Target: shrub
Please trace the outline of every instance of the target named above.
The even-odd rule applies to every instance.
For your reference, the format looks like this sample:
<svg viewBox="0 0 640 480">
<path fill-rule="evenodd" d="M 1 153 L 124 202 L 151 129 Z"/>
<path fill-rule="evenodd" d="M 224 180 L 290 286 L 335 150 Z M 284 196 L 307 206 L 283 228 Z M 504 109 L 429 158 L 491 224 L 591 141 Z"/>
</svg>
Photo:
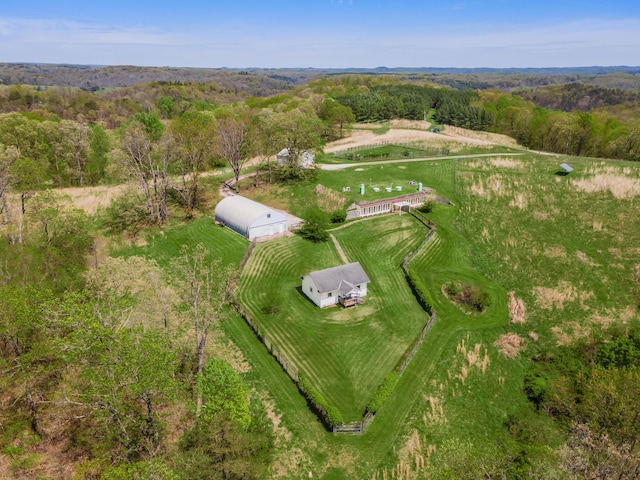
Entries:
<svg viewBox="0 0 640 480">
<path fill-rule="evenodd" d="M 431 213 L 433 209 L 434 205 L 434 201 L 432 200 L 425 200 L 425 202 L 419 207 L 416 209 L 422 213 Z"/>
<path fill-rule="evenodd" d="M 329 239 L 329 234 L 327 231 L 327 221 L 326 214 L 318 208 L 314 208 L 307 211 L 304 216 L 304 222 L 297 232 L 302 237 L 315 243 L 324 242 Z"/>
<path fill-rule="evenodd" d="M 477 312 L 483 312 L 491 303 L 491 297 L 477 286 L 451 282 L 444 286 L 444 292 L 450 300 L 456 303 L 470 307 L 473 310 Z"/>
<path fill-rule="evenodd" d="M 433 310 L 429 295 L 426 288 L 417 274 L 413 271 L 409 270 L 406 276 L 411 289 L 418 302 L 423 309 L 430 315 L 432 316 Z"/>
<path fill-rule="evenodd" d="M 312 387 L 301 372 L 299 372 L 298 388 L 305 396 L 307 400 L 313 407 L 316 410 L 324 424 L 330 427 L 344 422 L 343 416 L 339 410 L 332 405 L 330 405 L 323 395 Z"/>
<path fill-rule="evenodd" d="M 375 413 L 379 410 L 391 394 L 394 388 L 398 378 L 398 374 L 394 371 L 386 375 L 382 383 L 379 387 L 366 408 L 366 412 Z"/>
<path fill-rule="evenodd" d="M 335 211 L 331 213 L 330 220 L 330 222 L 334 224 L 343 223 L 347 220 L 346 219 L 347 214 L 345 210 L 335 210 Z"/>
</svg>

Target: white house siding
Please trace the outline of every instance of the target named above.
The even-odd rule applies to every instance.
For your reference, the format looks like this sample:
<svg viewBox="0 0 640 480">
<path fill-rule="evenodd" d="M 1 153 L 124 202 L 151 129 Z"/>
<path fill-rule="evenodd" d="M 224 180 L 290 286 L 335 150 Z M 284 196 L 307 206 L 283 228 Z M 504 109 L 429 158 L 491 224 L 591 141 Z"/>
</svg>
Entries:
<svg viewBox="0 0 640 480">
<path fill-rule="evenodd" d="M 313 301 L 317 306 L 321 306 L 321 295 L 318 291 L 316 286 L 310 276 L 307 275 L 302 277 L 302 285 L 303 293 Z"/>
<path fill-rule="evenodd" d="M 339 291 L 335 291 L 333 292 L 325 293 L 321 295 L 321 300 L 320 307 L 324 307 L 337 304 L 339 300 L 339 296 L 340 292 Z"/>
<path fill-rule="evenodd" d="M 307 275 L 302 277 L 302 287 L 303 293 L 309 297 L 317 306 L 322 307 L 333 305 L 338 303 L 340 294 L 339 290 L 332 292 L 329 296 L 329 292 L 319 293 L 317 287 L 309 275 Z"/>
</svg>

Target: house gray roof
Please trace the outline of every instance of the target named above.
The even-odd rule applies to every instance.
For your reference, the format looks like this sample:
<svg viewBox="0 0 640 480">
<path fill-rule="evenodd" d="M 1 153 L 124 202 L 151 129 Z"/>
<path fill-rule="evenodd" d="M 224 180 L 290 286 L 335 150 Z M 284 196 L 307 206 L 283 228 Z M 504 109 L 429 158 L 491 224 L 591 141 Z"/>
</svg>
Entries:
<svg viewBox="0 0 640 480">
<path fill-rule="evenodd" d="M 340 290 L 345 294 L 354 289 L 358 285 L 370 282 L 369 278 L 365 272 L 359 262 L 352 263 L 310 273 L 309 275 L 315 284 L 320 293 L 330 292 Z"/>
</svg>

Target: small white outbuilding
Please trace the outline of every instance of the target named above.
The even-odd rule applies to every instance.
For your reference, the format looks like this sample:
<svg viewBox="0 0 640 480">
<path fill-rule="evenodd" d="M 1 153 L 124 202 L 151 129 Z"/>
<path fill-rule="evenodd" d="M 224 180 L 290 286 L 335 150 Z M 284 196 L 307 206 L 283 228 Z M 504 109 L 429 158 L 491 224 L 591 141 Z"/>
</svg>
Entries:
<svg viewBox="0 0 640 480">
<path fill-rule="evenodd" d="M 283 148 L 276 156 L 276 161 L 277 165 L 286 166 L 295 166 L 303 168 L 310 168 L 314 166 L 315 160 L 315 155 L 308 151 L 304 151 L 299 154 L 297 160 L 291 158 L 291 151 L 287 148 Z"/>
<path fill-rule="evenodd" d="M 280 234 L 287 231 L 287 217 L 282 213 L 267 206 L 238 195 L 235 195 L 225 198 L 219 202 L 215 209 L 215 221 L 252 240 L 258 237 Z"/>
</svg>

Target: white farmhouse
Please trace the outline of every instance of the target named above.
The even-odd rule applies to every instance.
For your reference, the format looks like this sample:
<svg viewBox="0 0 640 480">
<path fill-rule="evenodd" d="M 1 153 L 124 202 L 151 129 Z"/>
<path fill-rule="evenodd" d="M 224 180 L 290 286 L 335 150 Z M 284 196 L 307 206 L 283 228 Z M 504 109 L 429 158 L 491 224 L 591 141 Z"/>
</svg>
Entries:
<svg viewBox="0 0 640 480">
<path fill-rule="evenodd" d="M 302 290 L 318 307 L 323 307 L 340 303 L 342 305 L 346 307 L 362 303 L 367 293 L 367 286 L 370 281 L 359 262 L 352 263 L 310 273 L 301 277 L 302 281 Z"/>
<path fill-rule="evenodd" d="M 276 161 L 277 165 L 287 166 L 287 165 L 300 167 L 305 168 L 310 168 L 314 166 L 315 158 L 314 154 L 308 151 L 303 151 L 299 156 L 295 164 L 291 163 L 294 161 L 289 157 L 291 156 L 290 152 L 288 148 L 283 148 L 276 156 Z"/>
<path fill-rule="evenodd" d="M 280 234 L 287 231 L 287 217 L 282 213 L 257 202 L 241 196 L 234 195 L 225 198 L 218 203 L 215 209 L 215 221 L 229 228 L 251 240 L 258 237 Z"/>
</svg>

